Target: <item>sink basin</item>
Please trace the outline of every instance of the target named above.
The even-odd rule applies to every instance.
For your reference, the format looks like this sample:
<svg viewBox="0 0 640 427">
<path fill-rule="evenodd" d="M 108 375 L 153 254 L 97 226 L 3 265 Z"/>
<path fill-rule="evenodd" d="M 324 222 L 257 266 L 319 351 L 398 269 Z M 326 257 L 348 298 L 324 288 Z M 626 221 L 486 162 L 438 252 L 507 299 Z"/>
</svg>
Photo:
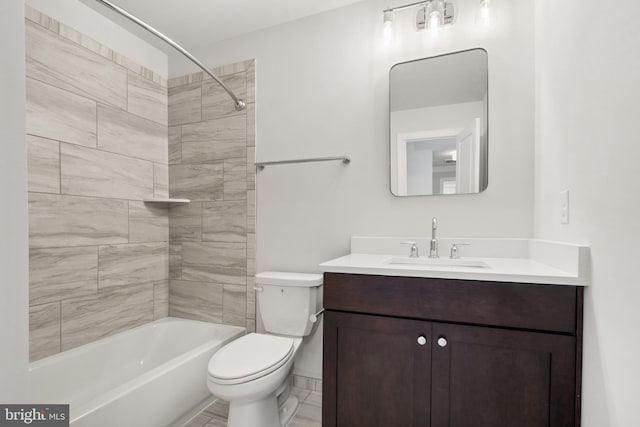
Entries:
<svg viewBox="0 0 640 427">
<path fill-rule="evenodd" d="M 387 264 L 400 264 L 417 265 L 437 267 L 462 267 L 485 268 L 489 267 L 485 262 L 480 261 L 461 259 L 439 258 L 431 258 L 423 257 L 417 258 L 399 257 L 397 258 L 391 258 L 386 261 Z"/>
</svg>

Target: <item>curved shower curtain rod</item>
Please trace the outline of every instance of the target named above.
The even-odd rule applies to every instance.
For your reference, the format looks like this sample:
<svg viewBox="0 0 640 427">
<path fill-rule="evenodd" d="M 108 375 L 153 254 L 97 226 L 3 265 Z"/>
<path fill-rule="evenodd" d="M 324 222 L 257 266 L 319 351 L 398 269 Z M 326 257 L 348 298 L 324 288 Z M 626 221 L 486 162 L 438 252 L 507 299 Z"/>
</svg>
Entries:
<svg viewBox="0 0 640 427">
<path fill-rule="evenodd" d="M 245 109 L 246 105 L 245 101 L 237 97 L 233 91 L 229 88 L 200 61 L 181 46 L 168 37 L 135 16 L 118 6 L 107 0 L 95 0 L 99 3 L 107 7 L 123 16 L 151 33 L 171 46 L 195 64 L 216 81 L 228 94 L 233 100 L 235 104 L 235 109 L 238 111 Z"/>
</svg>

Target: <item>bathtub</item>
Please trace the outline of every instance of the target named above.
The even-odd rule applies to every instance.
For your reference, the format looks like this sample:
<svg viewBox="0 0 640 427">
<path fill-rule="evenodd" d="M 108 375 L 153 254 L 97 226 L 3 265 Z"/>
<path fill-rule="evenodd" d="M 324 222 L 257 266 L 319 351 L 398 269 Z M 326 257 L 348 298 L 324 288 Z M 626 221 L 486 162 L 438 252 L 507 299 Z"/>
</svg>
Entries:
<svg viewBox="0 0 640 427">
<path fill-rule="evenodd" d="M 70 404 L 71 427 L 161 427 L 175 425 L 212 398 L 206 386 L 207 364 L 213 353 L 222 346 L 245 333 L 245 328 L 174 318 L 165 318 L 50 357 L 30 364 L 29 373 L 30 402 L 46 404 Z"/>
</svg>

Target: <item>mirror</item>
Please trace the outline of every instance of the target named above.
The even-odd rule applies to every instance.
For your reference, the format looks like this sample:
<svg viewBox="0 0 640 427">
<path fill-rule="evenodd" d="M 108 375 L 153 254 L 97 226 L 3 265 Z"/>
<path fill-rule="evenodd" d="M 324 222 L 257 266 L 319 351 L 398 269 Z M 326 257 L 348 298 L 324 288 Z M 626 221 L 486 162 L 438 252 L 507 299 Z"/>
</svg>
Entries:
<svg viewBox="0 0 640 427">
<path fill-rule="evenodd" d="M 397 64 L 390 69 L 390 148 L 391 192 L 397 196 L 438 195 L 478 193 L 486 189 L 488 182 L 488 77 L 487 54 L 483 48 L 464 51 Z"/>
</svg>

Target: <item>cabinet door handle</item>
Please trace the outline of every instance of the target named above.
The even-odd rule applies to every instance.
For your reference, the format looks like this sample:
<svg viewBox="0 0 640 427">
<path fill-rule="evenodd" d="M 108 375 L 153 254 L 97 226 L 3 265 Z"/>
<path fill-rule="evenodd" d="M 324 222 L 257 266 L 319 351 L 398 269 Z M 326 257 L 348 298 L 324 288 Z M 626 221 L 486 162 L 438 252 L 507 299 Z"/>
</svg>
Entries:
<svg viewBox="0 0 640 427">
<path fill-rule="evenodd" d="M 422 346 L 426 344 L 427 342 L 427 340 L 425 336 L 421 335 L 417 338 L 417 343 Z"/>
<path fill-rule="evenodd" d="M 447 339 L 444 337 L 440 337 L 437 341 L 438 345 L 441 347 L 446 347 L 448 343 Z"/>
</svg>

